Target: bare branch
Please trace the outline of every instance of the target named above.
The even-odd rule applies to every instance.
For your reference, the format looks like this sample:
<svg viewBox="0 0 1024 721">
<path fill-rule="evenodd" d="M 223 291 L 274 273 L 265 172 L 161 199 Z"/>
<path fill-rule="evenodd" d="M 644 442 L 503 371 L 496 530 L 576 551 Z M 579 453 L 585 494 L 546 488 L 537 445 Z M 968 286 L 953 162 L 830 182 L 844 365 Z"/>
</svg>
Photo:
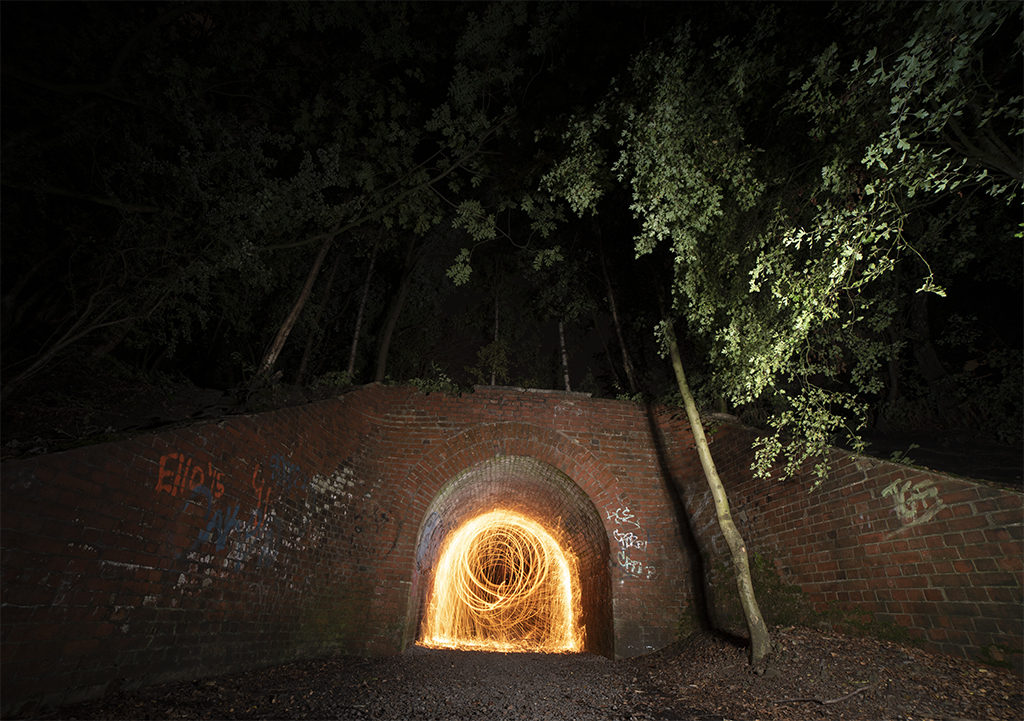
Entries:
<svg viewBox="0 0 1024 721">
<path fill-rule="evenodd" d="M 125 212 L 138 213 L 156 213 L 162 211 L 160 207 L 149 205 L 142 205 L 126 202 L 116 198 L 99 196 L 75 191 L 44 184 L 26 184 L 3 181 L 2 185 L 6 187 L 71 198 L 109 207 Z"/>
</svg>

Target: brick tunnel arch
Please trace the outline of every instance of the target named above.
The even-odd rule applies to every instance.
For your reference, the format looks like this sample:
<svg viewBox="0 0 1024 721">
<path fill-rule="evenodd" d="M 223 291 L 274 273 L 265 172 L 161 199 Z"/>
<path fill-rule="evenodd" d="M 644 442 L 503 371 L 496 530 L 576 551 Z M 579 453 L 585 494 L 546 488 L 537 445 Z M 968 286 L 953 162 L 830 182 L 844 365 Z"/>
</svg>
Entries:
<svg viewBox="0 0 1024 721">
<path fill-rule="evenodd" d="M 558 539 L 564 550 L 575 562 L 579 593 L 579 626 L 584 627 L 583 650 L 609 656 L 614 655 L 611 583 L 609 570 L 610 552 L 607 534 L 597 509 L 586 492 L 562 471 L 532 456 L 492 456 L 456 474 L 446 482 L 430 504 L 422 520 L 417 539 L 409 627 L 414 637 L 419 639 L 433 588 L 434 575 L 445 540 L 466 522 L 486 512 L 501 508 L 532 518 Z"/>
</svg>

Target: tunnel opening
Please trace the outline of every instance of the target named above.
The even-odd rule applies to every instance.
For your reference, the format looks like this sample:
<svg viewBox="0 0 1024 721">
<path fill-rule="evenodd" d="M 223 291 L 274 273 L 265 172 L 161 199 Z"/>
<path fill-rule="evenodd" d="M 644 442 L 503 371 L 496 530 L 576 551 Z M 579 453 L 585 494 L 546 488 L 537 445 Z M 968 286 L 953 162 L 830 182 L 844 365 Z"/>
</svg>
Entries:
<svg viewBox="0 0 1024 721">
<path fill-rule="evenodd" d="M 575 559 L 541 523 L 513 511 L 498 509 L 475 517 L 463 523 L 448 539 L 439 559 L 428 604 L 421 645 L 432 647 L 509 651 L 576 652 L 583 648 L 584 628 L 580 625 L 579 580 Z"/>
<path fill-rule="evenodd" d="M 425 510 L 418 533 L 404 644 L 456 646 L 438 641 L 446 636 L 433 625 L 444 593 L 465 597 L 447 611 L 449 627 L 467 626 L 473 628 L 470 638 L 496 638 L 487 631 L 503 614 L 518 619 L 518 631 L 511 633 L 507 617 L 497 643 L 489 643 L 495 649 L 505 642 L 524 651 L 556 646 L 562 652 L 574 650 L 614 657 L 610 543 L 599 512 L 586 492 L 561 470 L 530 456 L 496 456 L 464 469 L 444 483 Z M 571 624 L 575 629 L 575 641 L 551 641 L 553 628 L 564 629 Z M 539 604 L 538 599 L 555 597 L 557 587 L 572 589 L 556 604 Z M 496 516 L 476 527 L 468 524 L 498 511 L 508 515 L 503 523 L 494 523 Z M 462 531 L 473 543 L 455 541 Z M 527 522 L 535 523 L 538 530 L 524 531 Z M 567 577 L 569 582 L 560 586 L 553 581 Z M 563 639 L 571 636 L 568 631 L 559 631 Z M 471 648 L 472 644 L 462 643 L 456 647 Z M 507 521 L 509 516 L 526 520 Z M 553 542 L 546 547 L 545 535 Z M 541 580 L 536 591 L 527 594 Z"/>
</svg>

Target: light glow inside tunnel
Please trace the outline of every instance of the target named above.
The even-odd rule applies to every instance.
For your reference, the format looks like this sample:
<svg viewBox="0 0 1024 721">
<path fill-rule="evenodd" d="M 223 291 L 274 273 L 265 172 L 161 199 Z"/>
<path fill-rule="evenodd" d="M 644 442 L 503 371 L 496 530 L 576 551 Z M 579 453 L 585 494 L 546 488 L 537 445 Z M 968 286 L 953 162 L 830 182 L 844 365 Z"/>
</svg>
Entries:
<svg viewBox="0 0 1024 721">
<path fill-rule="evenodd" d="M 507 510 L 495 510 L 474 517 L 453 532 L 443 547 L 437 566 L 420 644 L 430 647 L 512 651 L 573 652 L 582 650 L 584 630 L 579 623 L 580 610 L 578 573 L 575 560 L 541 524 L 523 515 Z"/>
</svg>

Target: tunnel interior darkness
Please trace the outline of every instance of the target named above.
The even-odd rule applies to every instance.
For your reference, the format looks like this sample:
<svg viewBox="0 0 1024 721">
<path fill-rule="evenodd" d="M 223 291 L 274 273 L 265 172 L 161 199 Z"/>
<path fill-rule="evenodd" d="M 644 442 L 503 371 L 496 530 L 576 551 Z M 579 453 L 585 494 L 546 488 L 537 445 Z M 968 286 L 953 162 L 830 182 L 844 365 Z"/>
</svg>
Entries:
<svg viewBox="0 0 1024 721">
<path fill-rule="evenodd" d="M 407 638 L 424 641 L 428 611 L 442 554 L 448 540 L 470 520 L 499 509 L 534 520 L 557 541 L 574 563 L 578 581 L 577 625 L 583 628 L 582 650 L 612 657 L 614 650 L 608 538 L 598 511 L 586 493 L 561 471 L 543 462 L 524 456 L 501 456 L 480 463 L 463 471 L 448 481 L 428 508 L 421 526 L 416 549 L 416 561 L 412 583 Z M 508 569 L 491 568 L 496 581 Z"/>
</svg>

